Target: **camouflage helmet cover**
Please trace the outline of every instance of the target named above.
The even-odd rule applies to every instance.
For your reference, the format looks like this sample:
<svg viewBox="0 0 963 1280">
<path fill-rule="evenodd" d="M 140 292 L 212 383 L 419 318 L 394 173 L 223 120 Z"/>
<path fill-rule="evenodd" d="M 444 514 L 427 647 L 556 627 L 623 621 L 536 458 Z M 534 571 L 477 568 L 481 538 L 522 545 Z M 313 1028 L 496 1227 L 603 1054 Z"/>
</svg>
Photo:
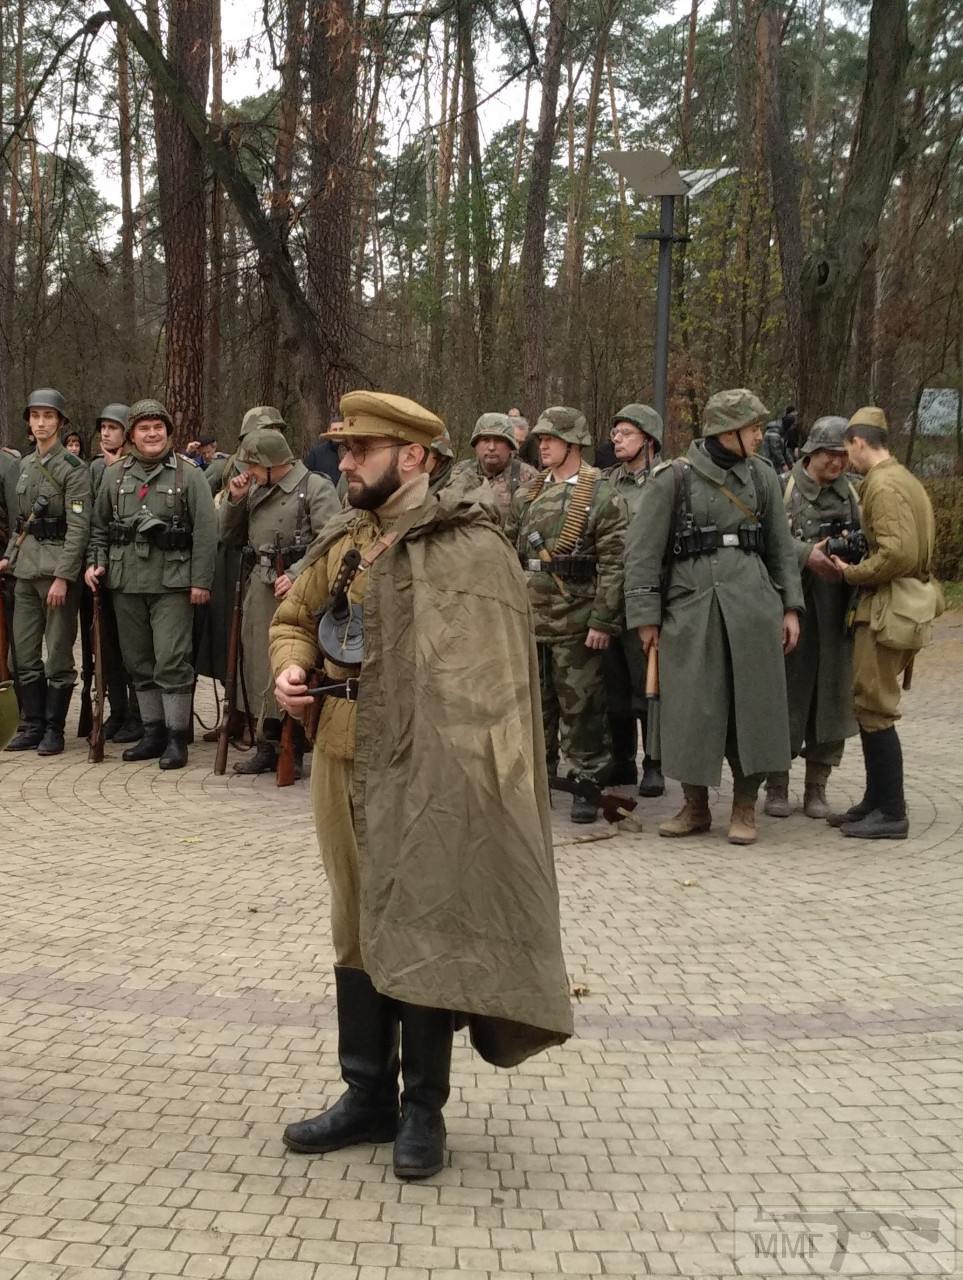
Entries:
<svg viewBox="0 0 963 1280">
<path fill-rule="evenodd" d="M 643 404 L 633 403 L 625 406 L 616 413 L 613 420 L 613 425 L 622 422 L 626 422 L 636 427 L 655 441 L 661 451 L 664 441 L 664 426 L 662 417 L 654 408 Z"/>
<path fill-rule="evenodd" d="M 470 445 L 474 446 L 478 439 L 487 436 L 499 438 L 509 444 L 512 450 L 517 450 L 517 443 L 514 432 L 514 427 L 517 420 L 506 414 L 495 412 L 489 412 L 481 415 L 477 420 L 470 439 Z"/>
<path fill-rule="evenodd" d="M 847 453 L 844 437 L 849 423 L 844 417 L 832 415 L 818 418 L 813 424 L 808 436 L 800 451 L 804 455 L 810 455 L 820 450 L 843 454 Z"/>
<path fill-rule="evenodd" d="M 126 404 L 114 402 L 106 405 L 96 420 L 95 426 L 98 431 L 103 421 L 110 421 L 120 424 L 126 431 L 130 410 Z"/>
<path fill-rule="evenodd" d="M 239 432 L 239 441 L 254 431 L 266 428 L 277 428 L 286 429 L 287 425 L 279 410 L 273 406 L 261 405 L 252 407 L 245 412 Z"/>
<path fill-rule="evenodd" d="M 130 408 L 127 423 L 125 429 L 125 436 L 129 437 L 138 421 L 149 418 L 156 418 L 164 422 L 169 436 L 175 431 L 173 421 L 164 404 L 157 399 L 146 398 L 136 402 Z"/>
<path fill-rule="evenodd" d="M 770 413 L 762 402 L 751 390 L 740 388 L 717 392 L 707 401 L 704 412 L 703 437 L 717 436 L 729 431 L 737 431 L 765 423 Z"/>
<path fill-rule="evenodd" d="M 584 413 L 574 408 L 566 406 L 554 406 L 544 410 L 537 421 L 532 434 L 536 436 L 552 436 L 566 443 L 584 447 L 591 447 L 592 441 Z"/>
<path fill-rule="evenodd" d="M 30 394 L 23 412 L 24 421 L 29 421 L 29 412 L 31 408 L 51 408 L 57 411 L 66 423 L 69 419 L 66 410 L 66 402 L 64 396 L 56 389 L 47 387 L 33 390 Z"/>
<path fill-rule="evenodd" d="M 434 438 L 429 446 L 430 451 L 445 458 L 453 460 L 455 455 L 453 446 L 449 432 L 445 429 L 442 434 Z"/>
<path fill-rule="evenodd" d="M 269 468 L 280 466 L 294 461 L 294 456 L 287 441 L 281 432 L 268 428 L 261 428 L 252 432 L 248 432 L 239 445 L 237 452 L 237 460 L 239 464 L 244 465 L 252 463 Z"/>
</svg>

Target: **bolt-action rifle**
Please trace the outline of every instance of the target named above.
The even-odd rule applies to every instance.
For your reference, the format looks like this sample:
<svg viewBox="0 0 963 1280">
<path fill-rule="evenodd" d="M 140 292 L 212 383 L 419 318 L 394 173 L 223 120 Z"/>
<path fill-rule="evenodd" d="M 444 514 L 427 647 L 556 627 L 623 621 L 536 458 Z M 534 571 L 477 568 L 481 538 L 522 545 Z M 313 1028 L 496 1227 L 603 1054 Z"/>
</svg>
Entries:
<svg viewBox="0 0 963 1280">
<path fill-rule="evenodd" d="M 284 714 L 276 771 L 276 783 L 279 788 L 292 785 L 297 781 L 295 755 L 297 728 L 296 719 L 289 714 Z M 274 564 L 276 579 L 282 577 L 286 571 L 285 559 L 281 543 L 281 536 L 278 532 L 275 537 L 274 552 Z"/>
<path fill-rule="evenodd" d="M 88 763 L 102 763 L 104 758 L 104 676 L 102 638 L 102 621 L 100 591 L 93 591 L 92 596 L 91 644 L 92 650 L 93 688 L 91 726 L 88 738 Z"/>
<path fill-rule="evenodd" d="M 228 646 L 225 686 L 221 718 L 218 730 L 214 769 L 215 775 L 223 775 L 226 771 L 230 734 L 231 713 L 236 703 L 237 698 L 241 627 L 243 618 L 243 595 L 245 584 L 245 566 L 248 558 L 249 548 L 242 548 L 237 579 L 235 586 Z"/>
</svg>

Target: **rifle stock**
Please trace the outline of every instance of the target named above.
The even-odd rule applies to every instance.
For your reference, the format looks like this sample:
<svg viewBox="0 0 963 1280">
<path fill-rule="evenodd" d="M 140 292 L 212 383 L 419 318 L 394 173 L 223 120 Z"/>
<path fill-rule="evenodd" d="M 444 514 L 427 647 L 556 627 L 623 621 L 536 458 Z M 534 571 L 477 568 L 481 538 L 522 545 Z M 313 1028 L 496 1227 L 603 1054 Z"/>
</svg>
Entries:
<svg viewBox="0 0 963 1280">
<path fill-rule="evenodd" d="M 566 777 L 555 775 L 549 775 L 549 785 L 551 789 L 584 798 L 597 806 L 608 823 L 615 823 L 627 819 L 637 807 L 637 800 L 605 791 L 593 780 L 573 773 Z"/>
<path fill-rule="evenodd" d="M 93 591 L 92 597 L 91 643 L 92 651 L 93 682 L 96 693 L 96 700 L 92 710 L 92 722 L 89 734 L 88 763 L 101 763 L 104 759 L 104 679 L 102 637 L 102 620 L 100 596 L 99 591 Z"/>
<path fill-rule="evenodd" d="M 295 722 L 289 714 L 284 717 L 276 770 L 276 786 L 281 787 L 293 785 L 296 781 L 295 752 Z M 275 570 L 276 578 L 283 576 L 286 571 L 281 543 L 281 536 L 278 532 L 275 537 Z"/>
<path fill-rule="evenodd" d="M 7 575 L 3 573 L 0 577 L 0 682 L 6 682 L 11 680 L 11 673 L 8 661 L 9 636 L 8 632 L 6 607 L 7 589 Z"/>
<path fill-rule="evenodd" d="M 244 571 L 247 558 L 247 547 L 242 552 L 235 586 L 228 648 L 225 687 L 221 718 L 218 730 L 214 769 L 215 775 L 223 775 L 226 771 L 229 744 L 231 712 L 236 703 L 240 634 L 243 610 Z"/>
</svg>

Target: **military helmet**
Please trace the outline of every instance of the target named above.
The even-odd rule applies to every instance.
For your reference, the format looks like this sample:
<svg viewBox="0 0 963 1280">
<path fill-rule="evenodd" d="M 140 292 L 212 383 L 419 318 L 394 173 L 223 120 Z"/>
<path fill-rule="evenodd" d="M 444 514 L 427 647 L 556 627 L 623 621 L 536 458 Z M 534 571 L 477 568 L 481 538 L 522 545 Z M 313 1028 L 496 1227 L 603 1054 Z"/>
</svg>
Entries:
<svg viewBox="0 0 963 1280">
<path fill-rule="evenodd" d="M 592 441 L 584 413 L 574 408 L 565 406 L 557 406 L 544 409 L 531 433 L 536 436 L 552 436 L 566 443 L 584 447 L 591 447 Z"/>
<path fill-rule="evenodd" d="M 860 426 L 872 427 L 888 434 L 888 425 L 885 413 L 882 409 L 875 406 L 863 406 L 856 411 L 849 420 L 847 425 L 851 427 Z"/>
<path fill-rule="evenodd" d="M 768 410 L 761 401 L 751 390 L 741 388 L 716 392 L 706 403 L 703 421 L 703 437 L 717 436 L 729 431 L 737 431 L 765 423 L 768 417 Z"/>
<path fill-rule="evenodd" d="M 518 450 L 514 432 L 514 421 L 509 415 L 496 412 L 489 412 L 481 415 L 477 420 L 470 439 L 472 447 L 479 438 L 486 436 L 496 437 L 505 440 L 513 450 Z"/>
<path fill-rule="evenodd" d="M 54 388 L 36 388 L 29 395 L 23 414 L 24 421 L 29 421 L 29 412 L 31 408 L 52 408 L 59 413 L 65 422 L 69 421 L 66 411 L 66 401 L 62 394 Z"/>
<path fill-rule="evenodd" d="M 832 415 L 820 417 L 814 422 L 806 440 L 799 451 L 804 455 L 810 455 L 820 450 L 836 453 L 847 453 L 844 436 L 849 424 L 844 417 Z"/>
<path fill-rule="evenodd" d="M 455 455 L 453 446 L 449 432 L 446 428 L 442 434 L 433 439 L 429 446 L 429 450 L 445 458 L 453 460 Z"/>
<path fill-rule="evenodd" d="M 96 429 L 99 430 L 101 425 L 104 421 L 114 421 L 126 429 L 130 411 L 126 404 L 115 402 L 106 405 L 96 420 Z"/>
<path fill-rule="evenodd" d="M 149 418 L 157 418 L 164 422 L 169 436 L 173 434 L 174 428 L 173 420 L 162 402 L 155 399 L 147 398 L 138 401 L 130 407 L 125 428 L 125 437 L 129 437 L 138 421 Z"/>
<path fill-rule="evenodd" d="M 275 428 L 286 429 L 287 425 L 279 410 L 272 406 L 261 405 L 250 408 L 244 414 L 239 432 L 239 441 L 252 432 L 267 428 Z"/>
<path fill-rule="evenodd" d="M 661 451 L 664 441 L 664 426 L 662 417 L 657 411 L 648 405 L 633 403 L 625 406 L 616 413 L 613 420 L 613 426 L 620 422 L 626 422 L 636 427 L 654 440 Z"/>
<path fill-rule="evenodd" d="M 269 468 L 280 466 L 294 461 L 294 456 L 287 441 L 281 432 L 268 428 L 261 428 L 247 434 L 239 444 L 236 457 L 238 463 L 242 465 L 252 463 Z"/>
</svg>

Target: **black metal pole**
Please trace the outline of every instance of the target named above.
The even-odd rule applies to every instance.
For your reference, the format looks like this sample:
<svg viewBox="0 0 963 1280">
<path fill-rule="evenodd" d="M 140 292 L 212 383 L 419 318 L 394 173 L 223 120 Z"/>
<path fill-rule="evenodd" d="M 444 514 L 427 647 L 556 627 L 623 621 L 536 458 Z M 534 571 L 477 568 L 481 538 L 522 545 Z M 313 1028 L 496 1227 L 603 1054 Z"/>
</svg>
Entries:
<svg viewBox="0 0 963 1280">
<path fill-rule="evenodd" d="M 665 422 L 666 417 L 670 311 L 672 279 L 672 252 L 674 240 L 674 195 L 661 196 L 661 208 L 659 242 L 659 261 L 656 316 L 654 387 L 654 406 Z"/>
</svg>

